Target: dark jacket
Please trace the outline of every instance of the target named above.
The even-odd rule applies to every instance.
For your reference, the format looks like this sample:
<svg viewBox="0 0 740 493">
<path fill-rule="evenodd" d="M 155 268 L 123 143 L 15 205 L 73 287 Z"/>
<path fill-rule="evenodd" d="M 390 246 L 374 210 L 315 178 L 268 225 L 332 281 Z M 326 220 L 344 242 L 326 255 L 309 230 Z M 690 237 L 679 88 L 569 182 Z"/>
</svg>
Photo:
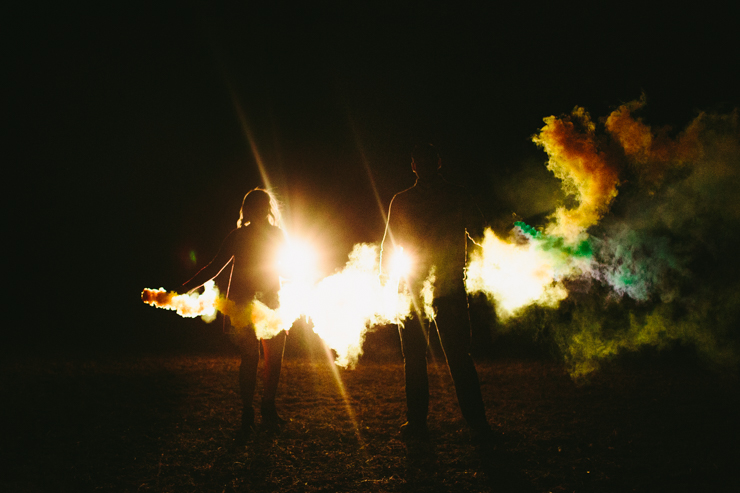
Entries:
<svg viewBox="0 0 740 493">
<path fill-rule="evenodd" d="M 429 180 L 418 180 L 414 186 L 395 195 L 391 202 L 386 230 L 381 251 L 381 271 L 387 272 L 388 260 L 395 247 L 402 246 L 412 259 L 414 267 L 408 278 L 411 288 L 418 292 L 433 266 L 435 270 L 435 296 L 444 296 L 464 289 L 465 268 L 467 257 L 467 234 L 476 237 L 481 236 L 484 224 L 483 216 L 464 189 L 437 176 Z"/>
</svg>

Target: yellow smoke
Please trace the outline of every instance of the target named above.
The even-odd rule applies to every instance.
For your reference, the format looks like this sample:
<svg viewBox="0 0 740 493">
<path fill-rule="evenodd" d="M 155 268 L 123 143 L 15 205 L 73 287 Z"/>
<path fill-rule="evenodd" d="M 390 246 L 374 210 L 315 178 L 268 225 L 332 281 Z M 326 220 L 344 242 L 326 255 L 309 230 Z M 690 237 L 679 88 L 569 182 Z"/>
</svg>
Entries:
<svg viewBox="0 0 740 493">
<path fill-rule="evenodd" d="M 356 363 L 362 352 L 362 346 L 367 330 L 373 326 L 382 324 L 401 323 L 411 315 L 411 297 L 399 291 L 401 273 L 392 273 L 390 278 L 383 284 L 379 277 L 379 247 L 372 244 L 356 244 L 350 254 L 348 262 L 341 271 L 315 282 L 304 276 L 298 276 L 295 280 L 284 282 L 279 293 L 280 307 L 274 311 L 256 300 L 243 307 L 219 295 L 212 281 L 206 282 L 204 294 L 180 294 L 157 290 L 145 289 L 142 293 L 142 301 L 157 307 L 175 310 L 182 316 L 189 317 L 208 315 L 211 321 L 217 311 L 229 316 L 232 324 L 237 329 L 253 325 L 258 338 L 272 338 L 282 330 L 287 330 L 298 317 L 304 316 L 312 320 L 314 332 L 320 336 L 325 343 L 337 353 L 336 363 L 341 366 L 350 366 Z M 430 283 L 425 292 L 425 312 L 430 314 L 433 294 Z M 395 262 L 401 268 L 408 262 Z"/>
<path fill-rule="evenodd" d="M 550 253 L 539 248 L 535 242 L 528 241 L 524 242 L 506 241 L 499 238 L 491 229 L 486 229 L 480 248 L 472 252 L 467 270 L 466 288 L 469 293 L 482 292 L 494 300 L 497 313 L 500 319 L 505 320 L 517 314 L 522 308 L 535 304 L 554 307 L 569 294 L 561 282 L 564 277 L 581 273 L 584 267 L 574 263 L 566 264 Z"/>
<path fill-rule="evenodd" d="M 321 280 L 315 284 L 285 286 L 280 293 L 281 310 L 304 315 L 312 320 L 314 332 L 319 335 L 324 342 L 337 353 L 336 363 L 341 366 L 352 366 L 362 353 L 362 344 L 368 329 L 375 325 L 401 322 L 411 314 L 411 298 L 398 292 L 398 278 L 391 278 L 383 285 L 378 275 L 379 249 L 377 245 L 369 244 L 356 244 L 350 254 L 348 262 L 342 270 Z"/>
<path fill-rule="evenodd" d="M 551 116 L 544 119 L 546 124 L 532 140 L 542 147 L 549 156 L 548 168 L 562 181 L 565 192 L 573 196 L 578 203 L 577 208 L 571 209 L 561 206 L 554 212 L 554 222 L 549 225 L 546 233 L 562 237 L 571 242 L 575 242 L 587 228 L 597 223 L 607 211 L 610 204 L 617 194 L 618 170 L 605 153 L 599 150 L 596 140 L 596 127 L 586 110 L 576 106 L 571 115 L 560 118 Z"/>
<path fill-rule="evenodd" d="M 271 309 L 259 301 L 255 299 L 244 308 L 230 300 L 221 297 L 217 299 L 216 308 L 222 313 L 230 317 L 230 323 L 237 331 L 246 327 L 253 326 L 257 339 L 268 339 L 274 337 L 283 330 L 289 330 L 295 318 L 285 317 L 283 312 L 279 309 L 275 310 Z"/>
<path fill-rule="evenodd" d="M 176 311 L 180 316 L 188 318 L 201 317 L 206 321 L 209 322 L 215 319 L 217 310 L 217 300 L 219 297 L 219 292 L 213 281 L 210 281 L 205 284 L 203 293 L 180 294 L 173 292 L 169 292 L 161 288 L 155 290 L 146 288 L 142 291 L 141 295 L 143 302 L 156 307 Z"/>
</svg>

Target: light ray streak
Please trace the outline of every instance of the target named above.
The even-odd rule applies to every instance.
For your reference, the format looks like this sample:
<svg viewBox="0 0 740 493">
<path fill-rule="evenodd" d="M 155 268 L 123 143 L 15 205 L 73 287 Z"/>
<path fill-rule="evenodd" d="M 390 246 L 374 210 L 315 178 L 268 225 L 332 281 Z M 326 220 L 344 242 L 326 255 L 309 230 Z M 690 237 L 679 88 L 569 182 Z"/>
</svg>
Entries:
<svg viewBox="0 0 740 493">
<path fill-rule="evenodd" d="M 326 357 L 331 369 L 333 378 L 343 400 L 347 414 L 353 427 L 355 433 L 359 441 L 361 441 L 361 436 L 355 413 L 349 398 L 337 365 L 336 365 L 334 356 L 331 349 L 328 345 L 324 344 L 324 346 Z"/>
<path fill-rule="evenodd" d="M 353 133 L 358 150 L 360 153 L 363 165 L 367 174 L 369 181 L 375 197 L 378 208 L 384 224 L 387 224 L 387 215 L 383 206 L 382 201 L 379 195 L 377 188 L 364 147 L 360 138 L 353 119 L 349 114 L 348 119 Z"/>
<path fill-rule="evenodd" d="M 271 190 L 272 186 L 265 166 L 259 151 L 253 131 L 248 119 L 244 111 L 238 95 L 229 77 L 225 73 L 224 78 L 236 113 L 241 127 L 253 155 L 262 179 L 266 189 Z"/>
</svg>

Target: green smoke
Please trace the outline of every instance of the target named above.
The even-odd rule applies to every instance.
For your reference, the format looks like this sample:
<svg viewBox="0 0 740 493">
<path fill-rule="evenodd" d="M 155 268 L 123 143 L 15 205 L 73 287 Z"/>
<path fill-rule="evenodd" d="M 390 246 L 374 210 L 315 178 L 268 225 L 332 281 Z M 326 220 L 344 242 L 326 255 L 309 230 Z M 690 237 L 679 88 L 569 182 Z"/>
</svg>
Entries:
<svg viewBox="0 0 740 493">
<path fill-rule="evenodd" d="M 740 350 L 740 257 L 737 253 L 740 243 L 740 126 L 736 112 L 723 115 L 700 115 L 672 141 L 665 131 L 653 139 L 652 147 L 622 149 L 632 136 L 650 129 L 640 122 L 631 125 L 622 113 L 623 133 L 602 149 L 612 153 L 609 161 L 621 163 L 619 192 L 608 214 L 572 244 L 557 236 L 545 234 L 523 222 L 515 223 L 514 233 L 563 265 L 576 262 L 588 268 L 579 270 L 578 277 L 563 280 L 569 288 L 569 297 L 556 308 L 531 307 L 506 323 L 502 330 L 527 329 L 534 338 L 552 343 L 567 363 L 574 378 L 583 377 L 598 369 L 601 363 L 624 353 L 647 347 L 662 349 L 678 345 L 691 347 L 706 361 L 723 368 L 737 368 Z M 604 143 L 611 137 L 602 129 Z"/>
</svg>

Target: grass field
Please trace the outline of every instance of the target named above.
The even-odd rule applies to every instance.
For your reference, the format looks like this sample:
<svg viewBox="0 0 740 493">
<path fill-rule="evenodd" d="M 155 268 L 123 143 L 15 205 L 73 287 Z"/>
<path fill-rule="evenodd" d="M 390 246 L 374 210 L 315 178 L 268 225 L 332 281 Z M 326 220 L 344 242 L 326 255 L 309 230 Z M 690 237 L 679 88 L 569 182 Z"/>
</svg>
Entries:
<svg viewBox="0 0 740 493">
<path fill-rule="evenodd" d="M 541 359 L 496 359 L 477 362 L 489 418 L 499 438 L 494 447 L 482 449 L 470 443 L 446 366 L 438 360 L 430 362 L 431 386 L 430 443 L 406 445 L 397 434 L 405 412 L 402 363 L 398 357 L 362 361 L 354 370 L 337 369 L 317 354 L 285 359 L 278 401 L 279 410 L 290 422 L 279 436 L 259 431 L 247 447 L 234 447 L 232 438 L 239 423 L 239 400 L 236 392 L 238 360 L 235 356 L 123 356 L 90 358 L 51 356 L 5 357 L 2 364 L 2 471 L 0 491 L 124 491 L 220 492 L 224 491 L 339 492 L 452 491 L 615 492 L 738 491 L 738 452 L 740 401 L 737 382 L 690 364 L 663 358 L 620 361 L 607 366 L 586 385 L 576 385 L 559 363 Z"/>
</svg>

